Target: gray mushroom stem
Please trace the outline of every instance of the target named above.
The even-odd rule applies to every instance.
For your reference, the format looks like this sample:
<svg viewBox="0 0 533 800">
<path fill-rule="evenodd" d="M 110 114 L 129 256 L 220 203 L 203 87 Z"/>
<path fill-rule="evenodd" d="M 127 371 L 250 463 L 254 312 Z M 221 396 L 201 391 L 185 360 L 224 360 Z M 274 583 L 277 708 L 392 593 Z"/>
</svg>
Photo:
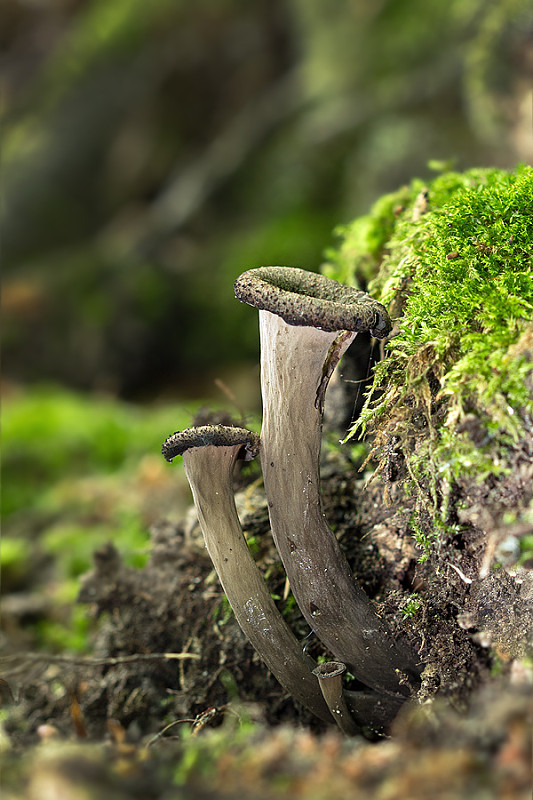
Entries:
<svg viewBox="0 0 533 800">
<path fill-rule="evenodd" d="M 339 662 L 326 662 L 318 666 L 313 670 L 313 674 L 318 678 L 321 690 L 328 707 L 342 732 L 348 735 L 353 735 L 360 732 L 360 728 L 356 723 L 347 705 L 343 692 L 342 676 L 346 671 L 346 665 Z"/>
<path fill-rule="evenodd" d="M 245 635 L 277 679 L 292 696 L 322 720 L 331 722 L 332 718 L 320 691 L 317 679 L 312 674 L 313 662 L 305 654 L 275 605 L 264 580 L 251 555 L 243 534 L 235 506 L 232 478 L 236 461 L 246 447 L 250 456 L 257 452 L 258 436 L 246 430 L 221 426 L 207 426 L 176 433 L 163 444 L 163 455 L 169 460 L 181 454 L 208 552 L 238 623 Z"/>
<path fill-rule="evenodd" d="M 365 691 L 351 691 L 343 688 L 343 676 L 346 671 L 346 665 L 336 661 L 331 661 L 320 664 L 313 670 L 313 674 L 319 679 L 320 687 L 329 709 L 338 726 L 345 734 L 350 735 L 380 731 L 391 723 L 398 712 L 403 700 L 377 694 L 371 690 Z"/>
<path fill-rule="evenodd" d="M 260 268 L 243 274 L 235 283 L 236 297 L 260 308 L 261 378 L 263 413 L 261 460 L 273 537 L 282 560 L 295 598 L 305 618 L 316 634 L 339 661 L 343 662 L 358 680 L 380 692 L 407 696 L 410 692 L 406 677 L 416 683 L 418 674 L 415 659 L 409 649 L 397 641 L 362 589 L 354 579 L 336 538 L 326 521 L 321 501 L 319 467 L 324 394 L 333 369 L 358 331 L 366 329 L 383 338 L 391 328 L 384 307 L 367 296 L 329 280 L 314 274 L 310 279 L 310 297 L 305 271 L 288 268 Z"/>
</svg>

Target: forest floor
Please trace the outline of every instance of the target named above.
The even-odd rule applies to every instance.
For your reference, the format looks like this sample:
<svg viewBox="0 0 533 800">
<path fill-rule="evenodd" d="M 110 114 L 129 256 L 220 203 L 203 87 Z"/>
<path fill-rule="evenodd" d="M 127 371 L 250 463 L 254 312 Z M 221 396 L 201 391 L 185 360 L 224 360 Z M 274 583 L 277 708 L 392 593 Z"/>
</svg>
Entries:
<svg viewBox="0 0 533 800">
<path fill-rule="evenodd" d="M 79 599 L 100 621 L 90 656 L 14 658 L 5 668 L 2 752 L 5 799 L 57 797 L 222 798 L 238 794 L 244 798 L 312 797 L 441 798 L 529 798 L 531 789 L 531 725 L 533 710 L 533 674 L 525 653 L 532 634 L 533 573 L 526 569 L 499 569 L 481 578 L 486 550 L 473 525 L 420 562 L 420 552 L 409 530 L 411 512 L 400 488 L 391 483 L 383 504 L 384 486 L 380 479 L 366 486 L 351 462 L 334 450 L 327 453 L 322 466 L 325 510 L 356 575 L 394 629 L 414 645 L 424 666 L 422 689 L 402 710 L 390 729 L 374 741 L 346 738 L 293 703 L 248 645 L 228 607 L 208 559 L 193 509 L 178 525 L 163 521 L 153 526 L 151 556 L 142 570 L 126 566 L 112 544 L 102 546 L 94 555 L 94 568 L 82 578 Z M 266 505 L 255 472 L 237 477 L 237 502 L 246 536 L 291 627 L 302 640 L 310 633 L 296 606 L 286 598 L 285 577 L 270 538 Z M 526 458 L 504 490 L 520 494 L 533 467 Z M 309 652 L 320 656 L 320 644 L 309 638 Z M 477 503 L 489 502 L 477 486 Z"/>
<path fill-rule="evenodd" d="M 363 403 L 345 377 L 338 402 L 333 384 L 328 391 L 321 469 L 324 511 L 354 574 L 396 636 L 410 645 L 420 661 L 421 684 L 387 730 L 348 739 L 295 704 L 265 667 L 238 628 L 207 555 L 194 510 L 185 508 L 183 473 L 173 465 L 169 473 L 159 454 L 161 440 L 191 415 L 175 408 L 143 414 L 122 404 L 39 396 L 5 421 L 10 488 L 6 503 L 11 533 L 2 544 L 7 595 L 4 604 L 0 742 L 5 800 L 60 798 L 258 798 L 438 800 L 527 800 L 532 790 L 533 655 L 533 291 L 531 252 L 531 168 L 519 167 L 514 174 L 493 170 L 442 174 L 428 187 L 420 182 L 379 200 L 370 215 L 345 228 L 345 240 L 327 268 L 332 276 L 349 284 L 363 267 L 373 279 L 368 290 L 386 304 L 398 325 L 373 373 L 374 389 Z M 315 661 L 332 657 L 311 633 L 292 597 L 272 539 L 258 466 L 250 465 L 235 477 L 237 507 L 249 547 L 284 618 Z M 350 376 L 359 387 L 370 372 L 370 346 L 360 335 L 352 349 L 359 373 Z M 339 448 L 338 439 L 354 417 L 365 442 L 355 437 Z M 67 621 L 56 618 L 60 598 L 68 612 Z M 75 474 L 84 467 L 93 469 L 90 479 Z M 180 515 L 169 512 L 179 496 Z M 43 490 L 42 474 L 54 485 Z"/>
</svg>

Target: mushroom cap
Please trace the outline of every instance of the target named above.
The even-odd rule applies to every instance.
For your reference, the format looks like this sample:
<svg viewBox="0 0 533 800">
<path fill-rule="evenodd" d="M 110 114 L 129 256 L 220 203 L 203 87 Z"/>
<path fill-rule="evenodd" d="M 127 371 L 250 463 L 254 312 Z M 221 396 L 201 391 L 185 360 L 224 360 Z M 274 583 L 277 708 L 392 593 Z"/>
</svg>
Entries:
<svg viewBox="0 0 533 800">
<path fill-rule="evenodd" d="M 313 674 L 320 679 L 336 678 L 343 675 L 346 671 L 346 666 L 344 663 L 337 661 L 330 661 L 318 665 L 315 669 L 312 670 Z"/>
<path fill-rule="evenodd" d="M 167 438 L 162 446 L 162 453 L 165 459 L 170 462 L 178 455 L 182 455 L 189 449 L 209 446 L 216 447 L 241 446 L 243 450 L 243 456 L 245 460 L 252 460 L 257 454 L 259 450 L 259 436 L 251 431 L 238 427 L 219 425 L 208 425 L 190 428 L 176 432 Z"/>
<path fill-rule="evenodd" d="M 280 316 L 288 325 L 314 327 L 329 332 L 341 330 L 360 332 L 368 330 L 374 337 L 382 339 L 390 333 L 392 326 L 388 313 L 383 305 L 365 293 L 319 274 L 295 267 L 265 266 L 246 271 L 237 278 L 234 285 L 235 295 L 240 301 Z"/>
</svg>

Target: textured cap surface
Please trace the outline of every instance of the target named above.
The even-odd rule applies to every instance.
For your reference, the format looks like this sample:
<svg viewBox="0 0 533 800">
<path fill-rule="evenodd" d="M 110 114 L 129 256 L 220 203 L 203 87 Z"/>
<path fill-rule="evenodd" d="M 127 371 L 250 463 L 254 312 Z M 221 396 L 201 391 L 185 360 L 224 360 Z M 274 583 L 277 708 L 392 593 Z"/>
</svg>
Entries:
<svg viewBox="0 0 533 800">
<path fill-rule="evenodd" d="M 319 274 L 295 267 L 269 266 L 247 270 L 234 283 L 235 295 L 240 301 L 280 316 L 290 325 L 314 327 L 327 331 L 347 330 L 356 332 L 369 331 L 375 338 L 384 338 L 390 333 L 392 326 L 388 313 L 384 306 L 365 293 Z"/>
<path fill-rule="evenodd" d="M 256 456 L 259 449 L 259 436 L 244 428 L 219 425 L 210 425 L 191 428 L 176 432 L 166 439 L 162 446 L 162 454 L 169 463 L 174 457 L 181 455 L 189 449 L 208 446 L 235 446 L 240 445 L 244 448 L 244 460 L 251 460 Z"/>
</svg>

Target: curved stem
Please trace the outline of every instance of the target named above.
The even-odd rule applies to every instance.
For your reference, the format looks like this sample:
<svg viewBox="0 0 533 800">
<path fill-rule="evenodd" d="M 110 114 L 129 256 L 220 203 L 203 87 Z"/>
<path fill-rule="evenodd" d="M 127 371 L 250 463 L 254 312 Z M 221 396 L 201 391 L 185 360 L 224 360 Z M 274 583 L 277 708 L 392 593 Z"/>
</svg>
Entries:
<svg viewBox="0 0 533 800">
<path fill-rule="evenodd" d="M 242 446 L 194 447 L 183 453 L 184 468 L 190 485 L 207 549 L 228 600 L 245 635 L 278 680 L 291 695 L 321 719 L 329 723 L 332 719 L 315 678 L 311 671 L 314 665 L 304 654 L 298 642 L 277 608 L 247 546 L 236 511 L 232 486 L 233 467 Z"/>
<path fill-rule="evenodd" d="M 261 459 L 273 537 L 282 560 L 295 598 L 305 618 L 317 635 L 339 661 L 345 663 L 356 678 L 375 690 L 409 695 L 409 687 L 402 684 L 402 672 L 416 681 L 417 672 L 415 660 L 409 650 L 394 640 L 385 621 L 379 617 L 367 596 L 355 581 L 335 536 L 326 522 L 320 495 L 319 463 L 322 423 L 321 397 L 325 391 L 332 361 L 336 363 L 356 335 L 289 325 L 276 315 L 261 309 L 260 316 L 261 351 L 261 380 L 263 400 L 263 421 Z"/>
</svg>

